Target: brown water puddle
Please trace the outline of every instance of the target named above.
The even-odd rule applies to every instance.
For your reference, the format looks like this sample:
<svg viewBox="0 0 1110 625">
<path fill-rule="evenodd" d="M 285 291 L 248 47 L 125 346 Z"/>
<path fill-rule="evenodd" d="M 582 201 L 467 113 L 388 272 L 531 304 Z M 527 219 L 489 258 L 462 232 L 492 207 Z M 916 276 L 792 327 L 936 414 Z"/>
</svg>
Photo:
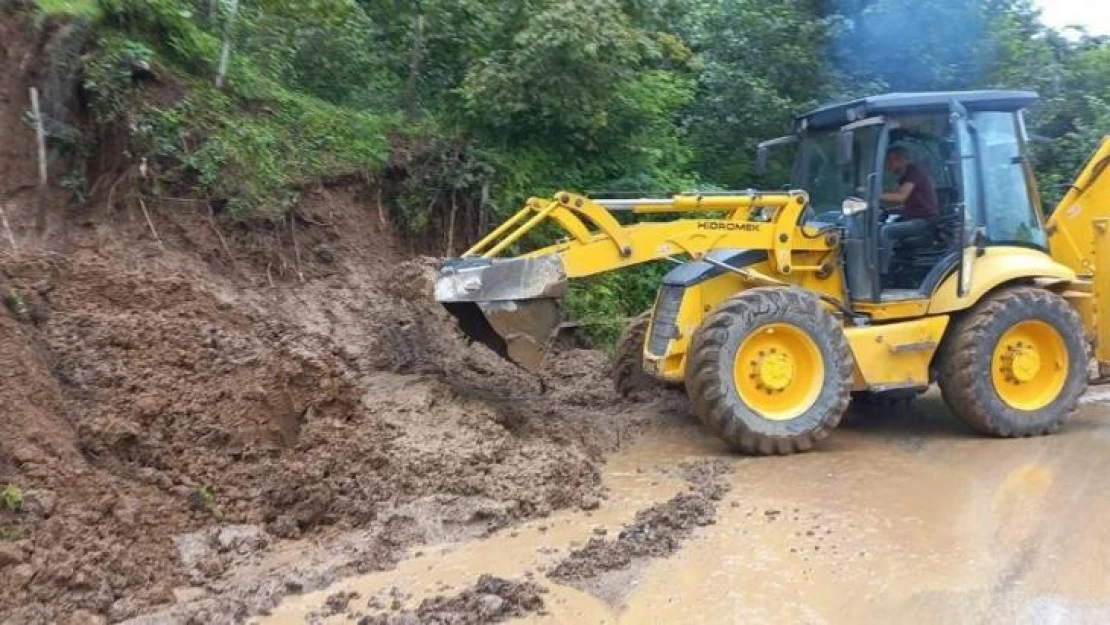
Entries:
<svg viewBox="0 0 1110 625">
<path fill-rule="evenodd" d="M 989 440 L 972 435 L 930 399 L 915 414 L 876 419 L 857 428 L 837 431 L 820 452 L 782 458 L 735 459 L 731 493 L 719 504 L 717 524 L 699 530 L 673 558 L 643 562 L 617 581 L 626 587 L 573 589 L 550 581 L 541 573 L 602 526 L 612 535 L 638 511 L 669 498 L 685 486 L 672 469 L 685 460 L 724 455 L 722 446 L 688 423 L 660 427 L 608 462 L 603 477 L 611 496 L 598 511 L 566 512 L 475 542 L 426 548 L 390 571 L 348 579 L 323 591 L 291 598 L 260 623 L 300 624 L 335 591 L 357 591 L 360 604 L 397 586 L 408 596 L 403 605 L 412 608 L 425 597 L 456 592 L 484 573 L 520 579 L 529 571 L 547 588 L 547 614 L 520 621 L 543 623 L 980 623 L 1110 623 L 1110 427 L 1107 406 L 1093 402 L 1059 435 L 1025 440 Z M 349 622 L 341 615 L 328 622 Z"/>
</svg>

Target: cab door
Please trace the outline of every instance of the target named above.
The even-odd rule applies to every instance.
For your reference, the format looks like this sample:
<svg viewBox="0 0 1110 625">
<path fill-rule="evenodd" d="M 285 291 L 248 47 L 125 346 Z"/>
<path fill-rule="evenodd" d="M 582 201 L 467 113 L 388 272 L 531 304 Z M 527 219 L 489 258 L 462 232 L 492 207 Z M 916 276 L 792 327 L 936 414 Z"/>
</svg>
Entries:
<svg viewBox="0 0 1110 625">
<path fill-rule="evenodd" d="M 982 208 L 983 196 L 982 175 L 975 137 L 975 131 L 966 109 L 959 101 L 953 100 L 950 106 L 950 120 L 956 134 L 959 181 L 959 202 L 956 208 L 960 217 L 960 226 L 959 230 L 961 253 L 958 275 L 958 296 L 963 297 L 969 292 L 973 274 L 975 260 L 979 254 L 982 238 Z"/>
</svg>

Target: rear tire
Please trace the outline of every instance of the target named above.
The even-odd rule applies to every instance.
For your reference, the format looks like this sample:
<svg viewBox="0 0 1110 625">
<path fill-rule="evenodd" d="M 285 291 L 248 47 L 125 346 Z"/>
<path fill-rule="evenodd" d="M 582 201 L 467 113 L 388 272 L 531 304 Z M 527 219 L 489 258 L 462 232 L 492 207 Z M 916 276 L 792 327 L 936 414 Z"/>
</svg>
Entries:
<svg viewBox="0 0 1110 625">
<path fill-rule="evenodd" d="M 798 289 L 773 287 L 748 290 L 727 300 L 705 319 L 693 337 L 687 365 L 686 389 L 702 422 L 735 449 L 748 454 L 789 454 L 807 450 L 835 429 L 848 405 L 853 371 L 852 355 L 840 324 L 815 297 Z"/>
<path fill-rule="evenodd" d="M 647 334 L 653 312 L 649 310 L 636 317 L 624 331 L 617 345 L 612 369 L 610 374 L 616 393 L 622 397 L 627 397 L 637 392 L 660 388 L 660 382 L 646 373 L 643 367 L 644 349 Z"/>
<path fill-rule="evenodd" d="M 950 329 L 940 356 L 939 383 L 945 401 L 954 413 L 978 432 L 996 437 L 1026 437 L 1052 433 L 1070 416 L 1087 385 L 1088 349 L 1081 321 L 1070 305 L 1056 293 L 1033 287 L 1017 287 L 989 296 Z"/>
</svg>

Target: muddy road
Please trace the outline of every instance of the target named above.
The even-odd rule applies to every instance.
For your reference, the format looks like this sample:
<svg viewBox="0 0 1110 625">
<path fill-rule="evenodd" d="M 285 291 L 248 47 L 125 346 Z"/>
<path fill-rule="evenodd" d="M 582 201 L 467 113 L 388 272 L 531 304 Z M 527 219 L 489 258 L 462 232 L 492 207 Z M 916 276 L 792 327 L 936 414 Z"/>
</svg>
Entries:
<svg viewBox="0 0 1110 625">
<path fill-rule="evenodd" d="M 612 623 L 1110 622 L 1108 495 L 1110 391 L 1093 390 L 1077 418 L 1054 437 L 1009 441 L 981 439 L 946 413 L 934 397 L 906 414 L 873 415 L 838 431 L 815 452 L 786 458 L 739 458 L 693 421 L 685 398 L 672 392 L 629 403 L 612 393 L 605 354 L 564 345 L 537 379 L 467 341 L 431 295 L 437 260 L 382 218 L 381 190 L 348 180 L 305 190 L 283 222 L 246 223 L 172 196 L 135 203 L 142 186 L 123 192 L 126 168 L 103 171 L 97 193 L 79 207 L 58 184 L 48 194 L 47 236 L 37 235 L 36 146 L 24 120 L 35 66 L 23 64 L 51 43 L 19 20 L 0 18 L 0 99 L 0 173 L 0 194 L 17 243 L 0 250 L 0 485 L 21 500 L 0 507 L 0 625 L 309 623 Z"/>
<path fill-rule="evenodd" d="M 451 597 L 484 574 L 541 585 L 543 606 L 517 617 L 514 622 L 559 623 L 861 623 L 865 622 L 1090 623 L 1110 621 L 1110 525 L 1106 525 L 1110 489 L 1104 477 L 1110 470 L 1110 390 L 1093 388 L 1074 420 L 1059 435 L 1025 440 L 987 440 L 974 435 L 949 414 L 937 397 L 926 397 L 908 414 L 866 417 L 854 427 L 840 429 L 818 452 L 782 458 L 734 457 L 678 410 L 651 425 L 637 442 L 612 456 L 602 471 L 607 497 L 596 510 L 563 511 L 480 540 L 417 548 L 393 570 L 348 578 L 317 592 L 290 597 L 269 615 L 252 618 L 253 623 L 278 625 L 311 622 L 351 622 L 378 613 L 381 622 L 421 622 L 419 606 L 431 597 Z M 552 580 L 564 563 L 614 551 L 589 547 L 627 542 L 633 532 L 675 533 L 673 523 L 644 528 L 636 523 L 637 513 L 700 489 L 689 478 L 689 468 L 709 461 L 727 465 L 710 497 L 711 515 L 675 541 L 674 553 L 587 563 L 585 574 Z"/>
</svg>

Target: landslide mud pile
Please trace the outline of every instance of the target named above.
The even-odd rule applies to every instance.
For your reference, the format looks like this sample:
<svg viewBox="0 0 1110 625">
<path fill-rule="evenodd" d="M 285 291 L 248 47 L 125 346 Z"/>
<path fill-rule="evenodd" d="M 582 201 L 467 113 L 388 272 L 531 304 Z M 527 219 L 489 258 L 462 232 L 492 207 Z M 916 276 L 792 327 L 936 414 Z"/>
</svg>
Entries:
<svg viewBox="0 0 1110 625">
<path fill-rule="evenodd" d="M 308 194 L 291 222 L 245 226 L 211 218 L 207 207 L 147 200 L 151 225 L 129 204 L 73 206 L 52 194 L 47 236 L 33 234 L 33 137 L 21 121 L 32 71 L 18 61 L 29 53 L 11 24 L 0 19 L 0 126 L 7 134 L 0 157 L 0 194 L 20 246 L 15 251 L 0 237 L 0 486 L 12 485 L 0 515 L 0 623 L 113 622 L 213 592 L 241 558 L 278 550 L 287 539 L 328 537 L 349 530 L 365 531 L 355 569 L 387 568 L 408 545 L 476 535 L 553 509 L 596 502 L 600 455 L 628 434 L 629 416 L 608 390 L 603 355 L 580 351 L 561 354 L 549 365 L 544 384 L 461 337 L 451 318 L 430 300 L 431 264 L 402 254 L 359 189 L 321 190 Z"/>
</svg>

